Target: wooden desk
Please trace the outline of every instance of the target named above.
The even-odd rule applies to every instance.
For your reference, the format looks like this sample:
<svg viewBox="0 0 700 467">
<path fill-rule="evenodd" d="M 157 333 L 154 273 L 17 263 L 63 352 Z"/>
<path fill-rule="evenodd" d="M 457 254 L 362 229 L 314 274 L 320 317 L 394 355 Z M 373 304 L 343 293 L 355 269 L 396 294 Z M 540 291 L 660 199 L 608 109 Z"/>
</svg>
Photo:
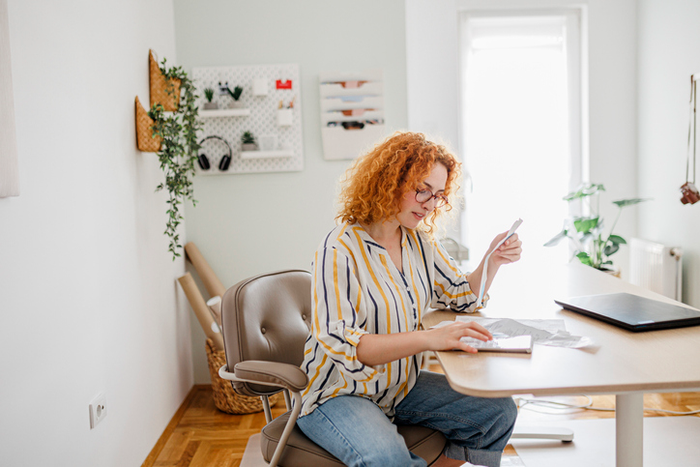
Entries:
<svg viewBox="0 0 700 467">
<path fill-rule="evenodd" d="M 518 394 L 548 395 L 591 394 L 616 394 L 616 466 L 621 467 L 642 466 L 643 393 L 699 389 L 700 385 L 700 326 L 640 333 L 633 333 L 594 319 L 564 310 L 553 302 L 554 298 L 620 292 L 627 292 L 675 304 L 679 303 L 577 263 L 571 264 L 552 270 L 548 277 L 534 277 L 522 269 L 500 270 L 490 293 L 492 298 L 484 312 L 475 316 L 522 318 L 546 318 L 565 319 L 567 332 L 592 338 L 600 347 L 591 350 L 571 349 L 536 345 L 531 355 L 496 354 L 482 353 L 474 355 L 461 352 L 436 352 L 451 387 L 459 392 L 480 397 L 500 397 Z M 454 312 L 434 311 L 425 315 L 422 322 L 425 328 L 456 316 Z"/>
</svg>

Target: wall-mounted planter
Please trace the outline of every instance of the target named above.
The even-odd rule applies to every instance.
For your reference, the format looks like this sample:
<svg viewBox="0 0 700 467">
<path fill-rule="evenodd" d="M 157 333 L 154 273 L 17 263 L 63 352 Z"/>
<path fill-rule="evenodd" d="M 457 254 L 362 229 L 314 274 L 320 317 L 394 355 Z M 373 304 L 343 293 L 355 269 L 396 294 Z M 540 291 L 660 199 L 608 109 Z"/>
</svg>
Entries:
<svg viewBox="0 0 700 467">
<path fill-rule="evenodd" d="M 140 151 L 145 152 L 158 152 L 161 146 L 162 138 L 158 136 L 154 138 L 152 134 L 153 130 L 152 128 L 155 122 L 148 114 L 141 104 L 137 96 L 135 100 L 136 126 L 137 146 Z"/>
<path fill-rule="evenodd" d="M 165 111 L 174 111 L 178 108 L 180 100 L 180 80 L 173 80 L 171 86 L 166 80 L 159 67 L 156 59 L 152 50 L 149 50 L 149 74 L 150 96 L 150 106 L 157 104 L 161 104 Z M 173 88 L 171 94 L 168 93 L 169 86 Z"/>
</svg>

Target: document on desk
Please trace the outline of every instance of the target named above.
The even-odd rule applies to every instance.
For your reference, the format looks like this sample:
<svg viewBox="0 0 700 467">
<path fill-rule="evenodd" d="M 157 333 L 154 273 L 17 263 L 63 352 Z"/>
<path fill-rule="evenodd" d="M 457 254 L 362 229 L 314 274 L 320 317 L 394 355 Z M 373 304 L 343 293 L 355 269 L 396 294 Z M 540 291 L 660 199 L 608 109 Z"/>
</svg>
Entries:
<svg viewBox="0 0 700 467">
<path fill-rule="evenodd" d="M 480 351 L 510 353 L 532 353 L 533 341 L 530 335 L 520 335 L 513 337 L 502 337 L 493 339 L 489 341 L 483 341 L 469 337 L 464 337 L 459 340 Z"/>
<path fill-rule="evenodd" d="M 517 320 L 506 318 L 488 318 L 465 315 L 458 315 L 454 321 L 468 322 L 473 321 L 483 326 L 493 335 L 494 339 L 510 338 L 518 336 L 531 336 L 533 344 L 573 348 L 582 348 L 592 346 L 593 342 L 589 337 L 571 335 L 565 328 L 564 320 L 558 319 L 525 319 Z M 453 321 L 444 321 L 434 327 L 440 327 L 451 323 Z M 472 338 L 461 338 L 463 340 Z"/>
</svg>

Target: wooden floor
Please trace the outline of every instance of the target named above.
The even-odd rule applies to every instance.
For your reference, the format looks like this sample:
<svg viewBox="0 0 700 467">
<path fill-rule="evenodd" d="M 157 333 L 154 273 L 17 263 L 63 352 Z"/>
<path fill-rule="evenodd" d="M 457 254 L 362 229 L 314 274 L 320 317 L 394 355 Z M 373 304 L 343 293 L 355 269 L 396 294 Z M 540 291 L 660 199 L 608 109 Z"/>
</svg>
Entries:
<svg viewBox="0 0 700 467">
<path fill-rule="evenodd" d="M 176 467 L 234 467 L 240 464 L 248 438 L 252 435 L 258 433 L 265 424 L 264 413 L 245 415 L 231 415 L 221 412 L 215 408 L 212 398 L 212 390 L 210 385 L 196 385 L 192 389 L 142 466 Z M 524 421 L 613 418 L 614 411 L 570 410 L 560 410 L 528 404 L 520 409 L 519 420 Z M 644 398 L 644 408 L 654 408 L 685 412 L 700 410 L 700 393 L 666 393 L 662 394 L 647 394 Z M 594 407 L 614 408 L 615 396 L 592 396 Z M 581 405 L 587 402 L 584 397 L 559 397 L 546 399 Z M 280 400 L 279 407 L 273 407 L 273 416 L 285 413 L 284 402 Z M 518 456 L 509 444 L 504 453 L 508 456 Z M 669 416 L 663 413 L 646 411 L 644 416 Z M 430 369 L 439 372 L 439 367 Z"/>
</svg>

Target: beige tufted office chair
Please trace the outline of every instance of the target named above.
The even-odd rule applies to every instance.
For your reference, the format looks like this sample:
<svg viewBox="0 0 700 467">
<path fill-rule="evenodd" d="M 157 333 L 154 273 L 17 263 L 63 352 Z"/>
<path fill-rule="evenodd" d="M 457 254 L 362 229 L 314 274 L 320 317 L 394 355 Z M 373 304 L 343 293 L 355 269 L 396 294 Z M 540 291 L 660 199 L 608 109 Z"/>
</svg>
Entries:
<svg viewBox="0 0 700 467">
<path fill-rule="evenodd" d="M 335 467 L 343 465 L 338 459 L 308 439 L 295 424 L 301 405 L 301 394 L 308 384 L 308 377 L 300 368 L 303 358 L 303 348 L 310 328 L 311 310 L 311 273 L 299 269 L 259 275 L 242 281 L 227 290 L 221 304 L 222 326 L 227 364 L 220 369 L 219 376 L 232 382 L 233 388 L 239 395 L 260 396 L 263 402 L 267 424 L 262 430 L 261 447 L 263 457 L 271 466 L 298 467 Z M 440 456 L 446 442 L 442 434 L 426 427 L 414 426 L 398 426 L 398 431 L 404 438 L 410 450 L 431 464 Z M 294 401 L 294 408 L 273 420 L 267 397 L 283 389 L 287 408 L 291 407 L 289 392 Z"/>
</svg>

